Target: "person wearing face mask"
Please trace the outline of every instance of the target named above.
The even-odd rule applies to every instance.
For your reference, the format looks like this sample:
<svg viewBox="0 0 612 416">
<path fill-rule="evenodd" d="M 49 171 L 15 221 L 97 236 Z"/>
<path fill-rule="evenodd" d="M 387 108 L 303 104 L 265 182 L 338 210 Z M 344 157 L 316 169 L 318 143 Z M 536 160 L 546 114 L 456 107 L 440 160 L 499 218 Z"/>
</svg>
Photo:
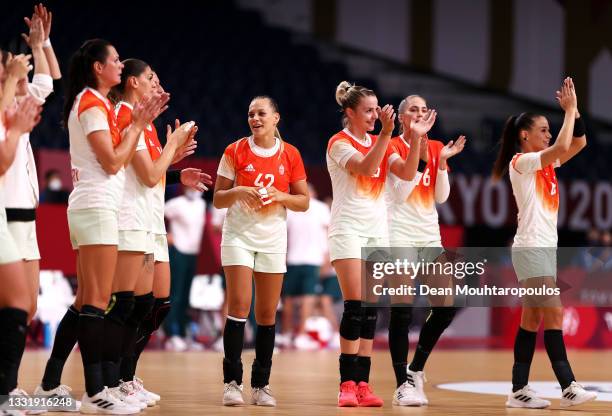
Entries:
<svg viewBox="0 0 612 416">
<path fill-rule="evenodd" d="M 185 351 L 188 347 L 186 341 L 186 329 L 189 319 L 187 312 L 189 305 L 189 297 L 192 281 L 196 273 L 197 259 L 200 250 L 205 221 L 206 203 L 202 197 L 202 192 L 193 189 L 187 188 L 182 196 L 171 199 L 166 202 L 164 214 L 169 223 L 169 241 L 170 275 L 171 279 L 170 290 L 170 302 L 172 306 L 164 322 L 165 333 L 169 337 L 166 343 L 166 348 L 175 351 Z"/>
<path fill-rule="evenodd" d="M 67 204 L 68 200 L 69 192 L 65 190 L 59 171 L 55 169 L 50 169 L 45 174 L 45 186 L 41 192 L 40 197 L 40 203 L 53 204 Z"/>
<path fill-rule="evenodd" d="M 578 112 L 576 92 L 571 78 L 566 78 L 556 94 L 557 101 L 565 114 L 563 124 L 554 143 L 550 145 L 551 135 L 548 121 L 543 115 L 527 112 L 511 117 L 506 121 L 500 142 L 500 149 L 493 168 L 493 178 L 500 179 L 508 172 L 518 209 L 518 225 L 512 249 L 512 261 L 519 283 L 524 287 L 556 287 L 557 266 L 556 251 L 558 241 L 557 220 L 559 205 L 558 185 L 555 170 L 578 154 L 587 145 L 585 125 Z M 559 295 L 546 297 L 523 297 L 521 321 L 515 338 L 512 377 L 512 391 L 508 396 L 505 406 L 515 408 L 545 408 L 551 405 L 550 401 L 538 397 L 528 384 L 529 372 L 535 349 L 538 329 L 543 323 L 545 348 L 555 375 L 561 387 L 561 407 L 575 406 L 596 399 L 597 393 L 586 390 L 577 383 L 567 356 L 563 335 L 563 309 Z"/>
</svg>

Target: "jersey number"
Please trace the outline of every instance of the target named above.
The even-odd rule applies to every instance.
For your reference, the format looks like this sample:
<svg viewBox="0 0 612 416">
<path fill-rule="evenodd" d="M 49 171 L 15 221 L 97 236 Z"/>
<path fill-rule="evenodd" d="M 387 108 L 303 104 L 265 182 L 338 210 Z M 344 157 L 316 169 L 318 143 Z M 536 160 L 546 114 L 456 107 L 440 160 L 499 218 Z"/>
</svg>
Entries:
<svg viewBox="0 0 612 416">
<path fill-rule="evenodd" d="M 257 177 L 254 182 L 255 186 L 268 188 L 272 186 L 274 182 L 274 175 L 272 174 L 265 174 L 259 173 Z M 265 186 L 262 180 L 263 179 L 264 179 L 268 181 L 268 182 Z"/>
<path fill-rule="evenodd" d="M 371 176 L 374 178 L 378 178 L 380 175 L 380 167 L 378 167 L 378 168 L 374 175 Z"/>
<path fill-rule="evenodd" d="M 422 178 L 422 182 L 424 186 L 428 187 L 430 185 L 431 179 L 429 172 L 429 168 L 427 168 L 423 174 Z"/>
<path fill-rule="evenodd" d="M 551 196 L 555 195 L 557 191 L 556 189 L 556 185 L 554 182 L 550 184 L 552 185 L 550 193 Z"/>
</svg>

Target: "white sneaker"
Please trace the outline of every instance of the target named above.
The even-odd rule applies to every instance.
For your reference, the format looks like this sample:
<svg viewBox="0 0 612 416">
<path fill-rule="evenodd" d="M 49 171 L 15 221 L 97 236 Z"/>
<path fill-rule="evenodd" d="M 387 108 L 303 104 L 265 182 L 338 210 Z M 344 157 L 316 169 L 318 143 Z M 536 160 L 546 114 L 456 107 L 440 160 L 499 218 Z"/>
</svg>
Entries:
<svg viewBox="0 0 612 416">
<path fill-rule="evenodd" d="M 289 333 L 281 333 L 275 336 L 275 346 L 281 348 L 291 348 L 292 344 L 292 335 Z"/>
<path fill-rule="evenodd" d="M 139 378 L 135 376 L 134 377 L 133 381 L 139 386 L 142 392 L 144 392 L 147 398 L 156 402 L 160 401 L 161 399 L 160 395 L 157 394 L 147 390 L 144 386 L 142 379 Z"/>
<path fill-rule="evenodd" d="M 550 401 L 537 397 L 536 393 L 528 384 L 521 389 L 508 395 L 508 399 L 506 402 L 506 407 L 513 408 L 529 408 L 538 409 L 545 408 L 551 405 Z"/>
<path fill-rule="evenodd" d="M 172 336 L 166 341 L 165 345 L 165 349 L 169 351 L 178 352 L 182 352 L 187 351 L 188 347 L 187 343 L 180 337 L 178 336 Z"/>
<path fill-rule="evenodd" d="M 392 404 L 396 406 L 419 406 L 423 405 L 421 398 L 418 392 L 415 387 L 407 381 L 400 386 L 394 392 Z"/>
<path fill-rule="evenodd" d="M 222 352 L 224 351 L 223 338 L 221 335 L 211 346 L 211 349 L 217 352 Z"/>
<path fill-rule="evenodd" d="M 148 405 L 142 401 L 132 385 L 124 382 L 117 387 L 109 388 L 110 393 L 112 394 L 123 402 L 131 406 L 139 408 L 140 410 L 144 410 Z"/>
<path fill-rule="evenodd" d="M 320 344 L 312 338 L 307 334 L 300 334 L 295 337 L 294 342 L 294 346 L 297 350 L 308 351 L 314 351 L 320 349 Z"/>
<path fill-rule="evenodd" d="M 72 399 L 76 406 L 57 407 L 53 407 L 52 412 L 79 412 L 81 404 L 81 402 L 73 398 L 71 394 L 72 389 L 68 386 L 63 384 L 48 391 L 43 389 L 41 385 L 37 386 L 33 394 L 36 396 L 57 397 L 64 398 L 68 398 Z"/>
<path fill-rule="evenodd" d="M 564 391 L 563 389 L 560 405 L 562 407 L 567 407 L 574 406 L 590 401 L 597 399 L 597 393 L 585 390 L 582 386 L 575 381 L 573 381 Z"/>
<path fill-rule="evenodd" d="M 92 397 L 89 397 L 85 392 L 81 400 L 81 407 L 80 412 L 86 414 L 136 414 L 140 412 L 140 407 L 136 407 L 129 405 L 121 400 L 111 393 L 109 389 L 106 386 L 103 390 Z"/>
<path fill-rule="evenodd" d="M 327 345 L 327 349 L 334 350 L 339 350 L 340 348 L 340 336 L 338 332 L 335 332 L 331 339 L 330 340 Z"/>
<path fill-rule="evenodd" d="M 252 388 L 251 403 L 258 406 L 276 407 L 276 399 L 272 395 L 269 385 L 262 388 Z"/>
<path fill-rule="evenodd" d="M 242 394 L 243 388 L 242 384 L 238 385 L 235 380 L 224 384 L 223 401 L 223 406 L 237 406 L 245 404 Z"/>
<path fill-rule="evenodd" d="M 418 396 L 420 399 L 422 405 L 428 405 L 428 400 L 425 394 L 424 389 L 424 384 L 427 380 L 423 371 L 413 371 L 407 368 L 407 373 L 408 383 L 414 385 Z"/>
<path fill-rule="evenodd" d="M 28 397 L 30 397 L 28 393 L 24 390 L 17 387 L 9 393 L 9 396 Z M 25 414 L 32 415 L 42 414 L 47 412 L 47 410 L 40 409 L 42 410 L 31 410 L 21 411 Z"/>
</svg>

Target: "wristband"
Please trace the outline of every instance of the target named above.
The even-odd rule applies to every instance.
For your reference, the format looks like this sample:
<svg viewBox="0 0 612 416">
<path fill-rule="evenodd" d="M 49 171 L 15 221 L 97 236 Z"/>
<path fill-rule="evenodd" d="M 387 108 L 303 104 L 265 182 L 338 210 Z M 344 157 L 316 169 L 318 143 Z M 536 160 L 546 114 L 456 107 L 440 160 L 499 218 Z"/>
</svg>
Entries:
<svg viewBox="0 0 612 416">
<path fill-rule="evenodd" d="M 575 119 L 575 123 L 573 131 L 573 137 L 575 138 L 584 136 L 586 133 L 586 127 L 582 117 L 578 117 L 580 118 Z"/>
<path fill-rule="evenodd" d="M 47 38 L 43 43 L 43 48 L 50 48 L 52 47 L 51 43 L 50 38 Z"/>
<path fill-rule="evenodd" d="M 421 172 L 422 173 L 424 172 L 427 166 L 427 162 L 426 162 L 421 159 L 419 159 L 419 161 L 417 171 Z"/>
<path fill-rule="evenodd" d="M 181 170 L 171 170 L 166 172 L 166 182 L 168 185 L 172 185 L 180 183 Z"/>
</svg>

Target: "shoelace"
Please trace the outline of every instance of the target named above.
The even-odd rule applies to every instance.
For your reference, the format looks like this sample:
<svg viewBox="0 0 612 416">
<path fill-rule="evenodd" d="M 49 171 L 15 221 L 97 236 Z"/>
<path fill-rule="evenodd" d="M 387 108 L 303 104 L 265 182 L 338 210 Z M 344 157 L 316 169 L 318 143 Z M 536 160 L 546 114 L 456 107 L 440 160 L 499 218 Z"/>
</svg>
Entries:
<svg viewBox="0 0 612 416">
<path fill-rule="evenodd" d="M 70 393 L 72 390 L 69 386 L 65 385 L 59 385 L 61 386 L 57 387 L 57 394 L 61 396 L 70 396 Z"/>
<path fill-rule="evenodd" d="M 226 393 L 232 390 L 234 391 L 241 392 L 242 392 L 242 388 L 236 384 L 234 383 L 228 383 L 224 388 L 224 393 Z"/>
<path fill-rule="evenodd" d="M 29 394 L 24 390 L 19 388 L 15 388 L 15 389 L 11 391 L 10 395 L 21 396 L 29 397 Z"/>
</svg>

